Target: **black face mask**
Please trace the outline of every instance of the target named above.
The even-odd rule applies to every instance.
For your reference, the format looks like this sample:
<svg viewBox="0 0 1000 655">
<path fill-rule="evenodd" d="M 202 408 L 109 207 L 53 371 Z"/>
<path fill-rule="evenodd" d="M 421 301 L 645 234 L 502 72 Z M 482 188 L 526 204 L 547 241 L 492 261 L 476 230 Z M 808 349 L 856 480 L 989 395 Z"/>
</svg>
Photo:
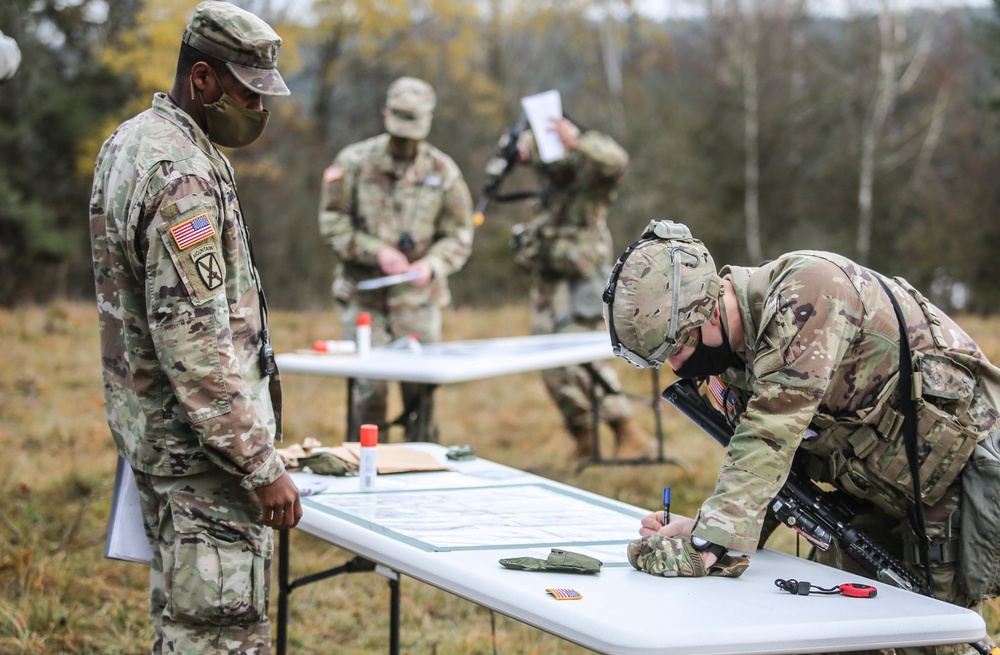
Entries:
<svg viewBox="0 0 1000 655">
<path fill-rule="evenodd" d="M 737 360 L 727 338 L 723 338 L 722 344 L 715 346 L 708 346 L 701 340 L 683 365 L 674 371 L 677 376 L 683 378 L 703 378 L 721 374 L 729 368 L 737 365 Z"/>
</svg>

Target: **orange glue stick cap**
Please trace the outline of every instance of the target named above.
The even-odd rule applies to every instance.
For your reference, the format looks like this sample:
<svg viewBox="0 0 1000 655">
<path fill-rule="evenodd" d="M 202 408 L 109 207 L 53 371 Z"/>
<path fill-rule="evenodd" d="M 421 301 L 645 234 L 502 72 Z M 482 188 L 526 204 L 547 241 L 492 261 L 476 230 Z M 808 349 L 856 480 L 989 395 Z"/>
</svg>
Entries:
<svg viewBox="0 0 1000 655">
<path fill-rule="evenodd" d="M 378 426 L 374 424 L 364 424 L 360 426 L 360 443 L 362 447 L 373 447 L 377 446 L 378 440 Z"/>
<path fill-rule="evenodd" d="M 371 317 L 370 313 L 366 312 L 362 312 L 358 314 L 357 321 L 357 325 L 362 326 L 371 326 Z"/>
</svg>

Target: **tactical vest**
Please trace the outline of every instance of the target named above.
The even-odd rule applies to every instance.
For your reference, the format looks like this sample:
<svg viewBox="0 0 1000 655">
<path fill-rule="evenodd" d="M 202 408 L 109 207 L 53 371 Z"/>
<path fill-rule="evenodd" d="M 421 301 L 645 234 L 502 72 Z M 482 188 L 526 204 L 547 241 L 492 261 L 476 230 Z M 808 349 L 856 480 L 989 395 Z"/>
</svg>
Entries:
<svg viewBox="0 0 1000 655">
<path fill-rule="evenodd" d="M 813 479 L 835 485 L 856 497 L 871 502 L 894 516 L 904 517 L 913 500 L 913 487 L 901 430 L 903 421 L 897 390 L 898 371 L 881 388 L 871 405 L 846 415 L 816 414 L 810 426 L 819 436 L 803 440 L 801 448 L 808 455 L 806 471 Z M 900 277 L 895 282 L 914 298 L 929 323 L 934 349 L 913 352 L 914 366 L 913 383 L 917 412 L 918 455 L 922 502 L 928 506 L 934 505 L 959 475 L 981 435 L 976 427 L 984 399 L 974 375 L 964 366 L 948 356 L 946 342 L 940 328 L 941 323 L 935 309 L 922 294 Z M 770 268 L 764 265 L 750 275 L 747 294 L 752 307 L 763 307 L 770 278 Z M 835 259 L 811 253 L 838 266 Z"/>
</svg>

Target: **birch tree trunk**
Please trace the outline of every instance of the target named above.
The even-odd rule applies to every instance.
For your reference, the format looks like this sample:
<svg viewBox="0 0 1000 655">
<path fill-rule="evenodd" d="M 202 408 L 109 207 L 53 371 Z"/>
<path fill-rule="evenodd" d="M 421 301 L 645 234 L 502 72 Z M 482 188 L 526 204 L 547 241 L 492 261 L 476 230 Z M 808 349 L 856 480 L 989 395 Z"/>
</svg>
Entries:
<svg viewBox="0 0 1000 655">
<path fill-rule="evenodd" d="M 760 24 L 760 12 L 752 7 L 743 22 L 743 54 L 742 58 L 744 125 L 744 147 L 745 151 L 744 172 L 745 193 L 744 198 L 745 228 L 746 247 L 752 261 L 759 262 L 764 258 L 762 249 L 759 204 L 760 163 L 759 150 L 759 78 L 758 63 Z"/>
<path fill-rule="evenodd" d="M 618 35 L 619 22 L 615 17 L 614 0 L 605 0 L 602 4 L 604 19 L 601 23 L 599 30 L 603 64 L 609 91 L 609 102 L 612 125 L 617 134 L 622 135 L 626 129 L 621 48 Z"/>
<path fill-rule="evenodd" d="M 879 38 L 879 60 L 875 94 L 870 112 L 863 125 L 860 158 L 858 192 L 858 226 L 856 240 L 856 258 L 859 263 L 867 264 L 870 256 L 873 224 L 874 187 L 877 172 L 879 144 L 886 130 L 890 115 L 900 96 L 911 88 L 920 74 L 927 59 L 931 44 L 933 31 L 931 24 L 926 25 L 912 57 L 901 74 L 903 52 L 906 42 L 906 28 L 903 17 L 892 5 L 892 0 L 881 0 L 878 22 Z"/>
</svg>

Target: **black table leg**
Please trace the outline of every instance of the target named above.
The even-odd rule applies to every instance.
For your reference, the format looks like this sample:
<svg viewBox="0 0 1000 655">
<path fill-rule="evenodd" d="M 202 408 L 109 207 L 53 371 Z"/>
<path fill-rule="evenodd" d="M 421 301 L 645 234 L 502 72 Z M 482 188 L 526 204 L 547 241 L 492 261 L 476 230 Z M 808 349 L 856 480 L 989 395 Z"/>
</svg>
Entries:
<svg viewBox="0 0 1000 655">
<path fill-rule="evenodd" d="M 278 535 L 278 582 L 279 586 L 277 626 L 277 644 L 276 651 L 277 655 L 285 655 L 287 638 L 288 595 L 290 591 L 288 581 L 289 530 L 279 530 Z"/>
</svg>

